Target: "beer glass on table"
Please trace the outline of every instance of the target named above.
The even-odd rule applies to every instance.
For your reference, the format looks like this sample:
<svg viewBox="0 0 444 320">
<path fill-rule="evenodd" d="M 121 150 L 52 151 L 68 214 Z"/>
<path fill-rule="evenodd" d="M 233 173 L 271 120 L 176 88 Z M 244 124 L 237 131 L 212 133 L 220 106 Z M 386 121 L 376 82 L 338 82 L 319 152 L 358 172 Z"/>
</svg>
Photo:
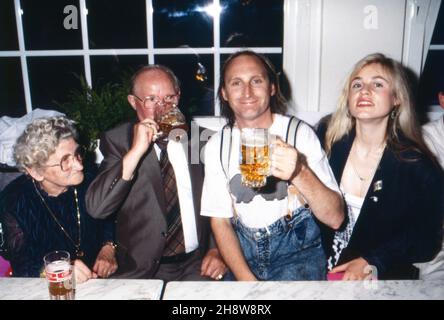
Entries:
<svg viewBox="0 0 444 320">
<path fill-rule="evenodd" d="M 75 294 L 73 268 L 70 261 L 70 254 L 66 251 L 54 251 L 44 255 L 45 274 L 48 284 L 49 294 L 51 300 L 74 300 Z"/>
<path fill-rule="evenodd" d="M 270 174 L 270 137 L 268 129 L 256 128 L 244 128 L 241 130 L 240 157 L 240 161 L 241 181 L 244 186 L 252 188 L 260 188 L 266 185 L 267 176 Z"/>
<path fill-rule="evenodd" d="M 187 128 L 185 116 L 182 113 L 177 106 L 173 105 L 168 111 L 164 112 L 161 110 L 158 111 L 155 116 L 155 120 L 159 126 L 159 131 L 157 135 L 158 139 L 168 140 L 170 138 L 178 138 L 174 136 L 174 129 L 183 129 L 186 133 Z M 170 137 L 170 133 L 172 133 L 174 137 Z"/>
</svg>

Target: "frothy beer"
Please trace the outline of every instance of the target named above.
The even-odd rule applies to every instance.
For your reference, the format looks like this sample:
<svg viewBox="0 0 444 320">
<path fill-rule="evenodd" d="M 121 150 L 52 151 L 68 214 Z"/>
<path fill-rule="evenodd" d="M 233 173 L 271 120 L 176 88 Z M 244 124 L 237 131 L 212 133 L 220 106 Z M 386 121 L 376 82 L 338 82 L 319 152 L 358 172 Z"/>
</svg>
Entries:
<svg viewBox="0 0 444 320">
<path fill-rule="evenodd" d="M 187 129 L 187 128 L 186 124 L 182 122 L 178 122 L 172 121 L 171 123 L 167 122 L 163 122 L 159 123 L 159 130 L 162 132 L 164 136 L 168 136 L 170 132 L 174 129 L 176 129 L 180 128 L 186 131 Z"/>
<path fill-rule="evenodd" d="M 270 169 L 269 148 L 269 135 L 267 129 L 255 128 L 244 128 L 241 132 L 241 146 L 240 150 L 241 154 L 240 161 L 240 170 L 242 178 L 242 184 L 247 187 L 256 188 L 263 187 L 266 183 L 267 177 L 269 174 Z"/>
<path fill-rule="evenodd" d="M 72 272 L 71 267 L 69 261 L 61 260 L 57 260 L 59 261 L 54 261 L 46 265 L 45 271 L 51 300 L 70 300 L 74 299 L 74 290 L 73 285 Z"/>
<path fill-rule="evenodd" d="M 242 144 L 241 149 L 242 157 L 242 161 L 240 165 L 240 169 L 242 177 L 242 184 L 248 187 L 256 188 L 264 186 L 266 182 L 267 177 L 269 170 L 269 149 L 268 145 L 258 146 L 251 146 Z"/>
</svg>

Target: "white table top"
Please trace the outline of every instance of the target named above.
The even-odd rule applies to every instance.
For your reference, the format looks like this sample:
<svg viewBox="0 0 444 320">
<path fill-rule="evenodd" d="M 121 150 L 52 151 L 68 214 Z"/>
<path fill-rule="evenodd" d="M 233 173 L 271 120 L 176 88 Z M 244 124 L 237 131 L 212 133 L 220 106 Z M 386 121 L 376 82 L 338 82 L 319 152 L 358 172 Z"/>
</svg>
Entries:
<svg viewBox="0 0 444 320">
<path fill-rule="evenodd" d="M 341 299 L 371 300 L 412 299 L 433 299 L 444 300 L 444 280 L 424 281 L 376 281 L 372 282 L 358 281 L 313 281 L 279 282 L 226 282 L 222 281 L 194 282 L 168 282 L 162 299 L 169 300 L 304 300 Z M 163 286 L 163 280 L 95 279 L 82 284 L 77 284 L 76 300 L 159 300 Z M 0 278 L 0 300 L 48 300 L 49 298 L 46 280 L 38 278 Z"/>
<path fill-rule="evenodd" d="M 159 300 L 163 286 L 163 280 L 138 280 L 116 279 L 93 279 L 81 284 L 77 284 L 76 291 L 76 300 Z M 0 278 L 0 300 L 48 300 L 49 296 L 46 279 L 42 278 Z"/>
<path fill-rule="evenodd" d="M 434 281 L 424 281 L 419 280 L 415 281 L 311 281 L 277 282 L 170 282 L 166 285 L 163 300 L 255 300 L 259 299 L 270 300 L 302 300 L 341 299 L 371 300 L 412 299 L 444 299 L 444 280 Z"/>
</svg>

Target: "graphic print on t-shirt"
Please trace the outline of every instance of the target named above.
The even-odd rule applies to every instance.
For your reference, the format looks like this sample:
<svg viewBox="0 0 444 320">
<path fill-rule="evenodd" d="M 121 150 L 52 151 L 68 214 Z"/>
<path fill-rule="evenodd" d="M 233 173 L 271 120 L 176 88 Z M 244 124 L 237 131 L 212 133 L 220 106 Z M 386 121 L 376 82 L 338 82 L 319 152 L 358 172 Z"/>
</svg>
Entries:
<svg viewBox="0 0 444 320">
<path fill-rule="evenodd" d="M 236 199 L 236 203 L 248 203 L 252 201 L 255 196 L 259 195 L 263 197 L 266 201 L 281 200 L 287 197 L 287 182 L 281 180 L 277 178 L 272 176 L 267 178 L 267 182 L 265 186 L 261 188 L 251 188 L 243 186 L 241 182 L 241 174 L 236 174 L 230 181 L 230 191 Z"/>
</svg>

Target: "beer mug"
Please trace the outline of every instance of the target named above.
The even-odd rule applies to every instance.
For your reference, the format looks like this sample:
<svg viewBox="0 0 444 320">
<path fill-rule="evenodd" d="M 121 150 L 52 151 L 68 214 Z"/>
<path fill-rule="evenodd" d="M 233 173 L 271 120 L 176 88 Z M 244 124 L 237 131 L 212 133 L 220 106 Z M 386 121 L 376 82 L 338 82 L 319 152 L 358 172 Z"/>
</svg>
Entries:
<svg viewBox="0 0 444 320">
<path fill-rule="evenodd" d="M 242 185 L 252 188 L 258 188 L 263 187 L 266 183 L 267 177 L 270 173 L 270 151 L 271 141 L 268 129 L 256 128 L 245 128 L 241 130 L 240 157 L 240 168 Z"/>
<path fill-rule="evenodd" d="M 53 300 L 73 300 L 75 294 L 73 268 L 70 262 L 70 254 L 66 251 L 54 251 L 44 255 L 45 274 L 48 284 L 50 299 Z"/>
<path fill-rule="evenodd" d="M 179 128 L 187 131 L 187 127 L 185 117 L 182 113 L 177 106 L 173 106 L 164 114 L 161 109 L 156 113 L 154 121 L 155 120 L 159 126 L 159 131 L 156 138 L 161 138 L 166 140 L 170 138 L 169 136 L 171 131 Z"/>
</svg>

